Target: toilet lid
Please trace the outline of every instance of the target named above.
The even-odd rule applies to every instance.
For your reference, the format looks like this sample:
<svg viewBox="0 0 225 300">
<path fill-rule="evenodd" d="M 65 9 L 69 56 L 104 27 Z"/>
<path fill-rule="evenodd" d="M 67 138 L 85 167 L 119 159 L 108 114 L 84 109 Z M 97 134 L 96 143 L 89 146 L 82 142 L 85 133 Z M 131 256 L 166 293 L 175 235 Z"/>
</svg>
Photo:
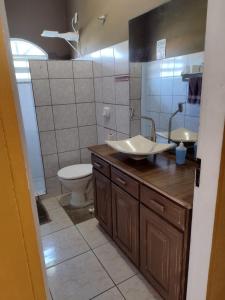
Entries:
<svg viewBox="0 0 225 300">
<path fill-rule="evenodd" d="M 92 174 L 92 165 L 90 164 L 78 164 L 70 166 L 61 169 L 61 170 L 58 171 L 58 176 L 63 179 L 69 179 L 67 180 L 73 179 L 77 179 L 81 178 L 86 177 Z"/>
</svg>

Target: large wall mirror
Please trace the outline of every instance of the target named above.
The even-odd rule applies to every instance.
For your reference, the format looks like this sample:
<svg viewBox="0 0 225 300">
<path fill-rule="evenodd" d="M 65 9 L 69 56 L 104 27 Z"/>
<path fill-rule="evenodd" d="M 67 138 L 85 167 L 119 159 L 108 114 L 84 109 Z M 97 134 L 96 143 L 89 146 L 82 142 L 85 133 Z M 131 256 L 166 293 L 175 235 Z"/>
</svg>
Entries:
<svg viewBox="0 0 225 300">
<path fill-rule="evenodd" d="M 182 138 L 192 148 L 197 139 L 199 124 L 199 117 L 201 105 L 201 88 L 202 76 L 204 68 L 204 48 L 206 21 L 207 4 L 207 0 L 173 0 L 145 14 L 133 19 L 129 23 L 129 45 L 130 67 L 130 85 L 131 125 L 131 137 L 140 134 L 154 139 L 154 126 L 157 133 L 156 137 L 158 141 L 166 143 L 172 141 L 178 143 Z"/>
</svg>

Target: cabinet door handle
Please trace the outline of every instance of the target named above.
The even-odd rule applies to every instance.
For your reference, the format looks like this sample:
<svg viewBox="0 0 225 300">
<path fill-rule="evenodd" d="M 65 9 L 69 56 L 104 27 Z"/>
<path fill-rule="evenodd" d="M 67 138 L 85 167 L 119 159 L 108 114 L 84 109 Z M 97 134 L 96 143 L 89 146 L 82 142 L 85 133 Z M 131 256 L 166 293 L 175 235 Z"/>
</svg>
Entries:
<svg viewBox="0 0 225 300">
<path fill-rule="evenodd" d="M 154 200 L 151 199 L 150 201 L 153 208 L 154 208 L 158 211 L 162 213 L 164 213 L 165 209 L 165 207 Z"/>
<path fill-rule="evenodd" d="M 97 168 L 100 168 L 101 170 L 102 166 L 102 165 L 96 162 L 94 162 L 94 166 Z"/>
<path fill-rule="evenodd" d="M 118 177 L 116 177 L 116 180 L 121 184 L 125 186 L 127 184 L 126 181 L 125 181 Z"/>
</svg>

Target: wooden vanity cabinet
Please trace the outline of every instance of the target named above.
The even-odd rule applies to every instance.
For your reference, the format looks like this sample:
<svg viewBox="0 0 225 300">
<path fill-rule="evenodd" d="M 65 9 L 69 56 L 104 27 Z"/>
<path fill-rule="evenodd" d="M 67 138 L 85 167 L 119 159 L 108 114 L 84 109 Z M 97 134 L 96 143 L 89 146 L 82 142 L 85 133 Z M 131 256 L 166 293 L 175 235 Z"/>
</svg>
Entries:
<svg viewBox="0 0 225 300">
<path fill-rule="evenodd" d="M 160 293 L 164 299 L 173 300 L 181 299 L 181 284 L 182 286 L 181 277 L 182 267 L 183 245 L 183 233 L 179 231 L 155 213 L 141 204 L 140 211 L 140 270 L 151 283 Z"/>
<path fill-rule="evenodd" d="M 93 173 L 94 183 L 94 197 L 95 215 L 101 226 L 112 236 L 112 208 L 111 189 L 111 184 L 110 179 L 109 179 L 102 174 L 96 170 L 94 169 Z"/>
<path fill-rule="evenodd" d="M 139 264 L 139 201 L 138 201 L 120 188 L 114 184 L 112 184 L 112 204 L 113 226 L 113 239 L 119 246 L 127 255 L 138 267 Z"/>
<path fill-rule="evenodd" d="M 190 237 L 191 215 L 191 210 L 183 205 L 174 201 L 161 193 L 144 184 L 143 180 L 139 181 L 137 177 L 132 177 L 132 173 L 128 173 L 121 168 L 116 168 L 115 163 L 110 165 L 110 162 L 92 154 L 92 160 L 94 167 L 95 210 L 96 217 L 99 221 L 99 223 L 111 236 L 116 243 L 140 270 L 145 277 L 155 288 L 165 300 L 186 300 L 186 291 Z"/>
</svg>

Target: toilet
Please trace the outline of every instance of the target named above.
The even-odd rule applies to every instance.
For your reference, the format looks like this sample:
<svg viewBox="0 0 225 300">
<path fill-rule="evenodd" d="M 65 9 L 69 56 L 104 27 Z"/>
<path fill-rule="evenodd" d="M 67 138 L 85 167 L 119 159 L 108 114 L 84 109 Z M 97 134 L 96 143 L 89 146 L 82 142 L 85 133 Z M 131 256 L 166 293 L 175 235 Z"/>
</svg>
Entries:
<svg viewBox="0 0 225 300">
<path fill-rule="evenodd" d="M 85 207 L 93 203 L 93 197 L 90 197 L 90 194 L 92 194 L 92 165 L 90 164 L 75 164 L 77 165 L 73 165 L 60 169 L 57 174 L 59 180 L 65 188 L 66 187 L 70 192 L 71 190 L 71 195 L 69 195 L 69 204 L 73 206 L 74 207 L 80 208 Z"/>
</svg>

